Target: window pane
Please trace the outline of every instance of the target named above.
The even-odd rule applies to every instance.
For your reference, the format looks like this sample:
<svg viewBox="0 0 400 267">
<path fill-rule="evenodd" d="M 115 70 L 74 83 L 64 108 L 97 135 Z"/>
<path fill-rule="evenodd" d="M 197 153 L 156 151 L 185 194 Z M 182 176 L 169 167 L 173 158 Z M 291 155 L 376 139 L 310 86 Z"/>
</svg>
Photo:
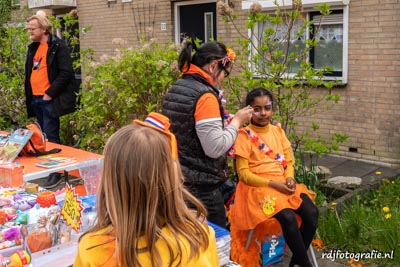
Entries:
<svg viewBox="0 0 400 267">
<path fill-rule="evenodd" d="M 320 69 L 326 67 L 333 67 L 335 71 L 342 71 L 343 40 L 343 24 L 336 24 L 334 25 L 322 25 L 319 31 L 316 36 L 319 43 L 317 47 L 315 47 L 315 52 L 314 65 L 316 69 Z"/>
<path fill-rule="evenodd" d="M 303 51 L 306 47 L 306 45 L 303 38 L 299 38 L 296 40 L 291 41 L 291 43 L 289 49 L 289 55 L 294 52 L 298 55 L 291 65 L 292 66 L 287 66 L 291 68 L 289 71 L 289 73 L 295 73 L 299 71 L 302 58 L 301 60 L 299 57 L 299 52 Z"/>
<path fill-rule="evenodd" d="M 261 63 L 266 63 L 264 58 L 273 58 L 274 62 L 281 63 L 285 61 L 286 73 L 298 73 L 302 60 L 309 60 L 313 65 L 315 69 L 325 69 L 327 66 L 333 69 L 332 73 L 326 73 L 325 76 L 341 76 L 343 69 L 343 11 L 339 10 L 335 10 L 329 15 L 322 17 L 319 12 L 311 12 L 306 16 L 304 13 L 302 17 L 307 17 L 314 21 L 314 26 L 312 31 L 308 32 L 305 29 L 303 34 L 297 34 L 305 27 L 303 19 L 296 20 L 290 34 L 290 42 L 288 40 L 287 23 L 283 23 L 278 26 L 269 22 L 260 22 L 258 25 L 258 36 L 257 40 L 260 59 L 258 61 L 258 68 L 264 67 L 265 68 L 257 71 L 261 73 L 266 67 Z M 312 48 L 309 54 L 305 55 L 300 54 L 305 51 L 306 47 L 305 42 L 306 38 L 316 38 L 318 41 L 318 46 Z M 281 50 L 284 54 L 280 54 L 280 58 L 274 57 L 274 51 Z M 289 45 L 288 56 L 293 53 L 292 57 L 286 58 L 285 53 L 288 41 Z M 264 48 L 263 52 L 260 48 Z M 267 69 L 269 64 L 267 61 Z"/>
<path fill-rule="evenodd" d="M 270 35 L 270 40 L 274 42 L 280 44 L 274 49 L 273 47 L 271 50 L 271 54 L 278 49 L 284 51 L 286 50 L 288 37 L 288 32 L 286 27 L 284 24 L 278 25 L 274 25 L 267 21 L 259 24 L 259 28 L 258 36 L 263 36 L 260 40 L 264 39 L 265 32 L 264 31 L 265 29 L 270 28 L 274 29 L 274 34 Z M 290 42 L 288 52 L 288 56 L 294 52 L 298 54 L 304 50 L 306 46 L 305 44 L 306 34 L 304 33 L 299 36 L 298 33 L 304 21 L 296 20 L 291 30 L 290 37 Z M 295 73 L 299 70 L 301 58 L 296 58 L 293 62 L 286 65 L 289 73 Z M 275 61 L 282 62 L 285 60 L 284 56 L 278 60 L 275 57 Z M 267 51 L 266 55 L 259 58 L 264 58 L 269 56 Z M 288 60 L 285 61 L 288 62 Z"/>
</svg>

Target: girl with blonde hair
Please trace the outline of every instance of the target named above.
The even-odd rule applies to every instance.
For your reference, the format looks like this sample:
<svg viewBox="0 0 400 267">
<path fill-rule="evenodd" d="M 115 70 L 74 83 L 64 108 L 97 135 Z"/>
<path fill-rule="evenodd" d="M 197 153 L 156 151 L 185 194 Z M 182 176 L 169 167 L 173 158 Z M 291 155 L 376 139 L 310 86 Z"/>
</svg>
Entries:
<svg viewBox="0 0 400 267">
<path fill-rule="evenodd" d="M 177 152 L 175 136 L 169 132 L 169 119 L 159 113 L 151 113 L 144 121 L 135 120 L 133 125 L 123 127 L 110 137 L 104 149 L 104 164 L 102 177 L 97 195 L 97 223 L 81 237 L 74 266 L 126 266 L 218 266 L 218 258 L 214 230 L 205 224 L 206 211 L 202 204 L 183 187 L 183 178 L 177 158 Z M 187 200 L 195 204 L 197 212 L 189 210 L 186 204 Z"/>
</svg>

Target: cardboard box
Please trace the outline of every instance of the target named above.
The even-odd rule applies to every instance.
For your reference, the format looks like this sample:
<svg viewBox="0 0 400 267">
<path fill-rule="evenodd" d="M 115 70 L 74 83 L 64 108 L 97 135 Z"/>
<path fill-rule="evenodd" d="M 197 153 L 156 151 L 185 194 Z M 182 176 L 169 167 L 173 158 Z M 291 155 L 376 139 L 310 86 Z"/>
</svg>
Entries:
<svg viewBox="0 0 400 267">
<path fill-rule="evenodd" d="M 0 164 L 0 186 L 5 188 L 12 187 L 21 187 L 24 185 L 23 172 L 23 167 L 17 163 L 8 163 L 4 164 Z"/>
</svg>

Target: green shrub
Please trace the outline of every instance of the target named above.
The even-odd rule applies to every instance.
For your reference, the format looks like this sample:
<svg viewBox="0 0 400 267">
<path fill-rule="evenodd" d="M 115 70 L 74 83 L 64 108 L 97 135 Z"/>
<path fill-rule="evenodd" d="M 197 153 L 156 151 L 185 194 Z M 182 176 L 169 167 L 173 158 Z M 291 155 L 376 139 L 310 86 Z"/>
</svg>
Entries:
<svg viewBox="0 0 400 267">
<path fill-rule="evenodd" d="M 10 130 L 19 126 L 26 125 L 28 121 L 26 112 L 24 86 L 24 71 L 26 50 L 26 46 L 29 42 L 28 36 L 23 27 L 18 27 L 10 26 L 1 29 L 0 44 L 0 100 L 0 129 L 5 130 Z"/>
<path fill-rule="evenodd" d="M 300 165 L 296 164 L 295 169 L 295 178 L 296 182 L 306 184 L 307 188 L 315 192 L 317 195 L 315 202 L 318 207 L 320 207 L 325 203 L 326 199 L 326 197 L 320 189 L 319 187 L 320 185 L 320 173 L 316 170 L 314 166 L 311 166 L 311 168 L 308 168 L 304 165 Z"/>
<path fill-rule="evenodd" d="M 69 120 L 70 127 L 76 129 L 74 136 L 81 148 L 92 151 L 101 151 L 108 137 L 121 127 L 131 122 L 137 118 L 142 119 L 151 111 L 161 111 L 164 96 L 171 85 L 175 82 L 179 75 L 176 59 L 178 58 L 178 49 L 174 44 L 161 45 L 154 42 L 143 42 L 140 46 L 132 49 L 119 49 L 114 57 L 102 56 L 100 62 L 90 61 L 84 63 L 84 77 L 81 98 L 81 107 Z"/>
<path fill-rule="evenodd" d="M 4 0 L 0 1 L 0 25 L 4 24 L 2 23 L 7 23 L 11 17 L 11 0 Z"/>
</svg>

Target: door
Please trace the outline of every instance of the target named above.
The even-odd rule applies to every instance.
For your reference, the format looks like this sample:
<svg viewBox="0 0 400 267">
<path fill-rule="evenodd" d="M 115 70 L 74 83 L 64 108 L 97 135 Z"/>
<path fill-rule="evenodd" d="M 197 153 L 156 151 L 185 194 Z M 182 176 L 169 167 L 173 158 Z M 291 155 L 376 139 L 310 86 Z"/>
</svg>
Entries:
<svg viewBox="0 0 400 267">
<path fill-rule="evenodd" d="M 182 5 L 178 7 L 179 20 L 179 31 L 180 41 L 182 41 L 182 37 L 188 37 L 197 38 L 205 42 L 217 39 L 216 30 L 216 4 L 215 2 L 209 3 L 189 5 Z"/>
</svg>

